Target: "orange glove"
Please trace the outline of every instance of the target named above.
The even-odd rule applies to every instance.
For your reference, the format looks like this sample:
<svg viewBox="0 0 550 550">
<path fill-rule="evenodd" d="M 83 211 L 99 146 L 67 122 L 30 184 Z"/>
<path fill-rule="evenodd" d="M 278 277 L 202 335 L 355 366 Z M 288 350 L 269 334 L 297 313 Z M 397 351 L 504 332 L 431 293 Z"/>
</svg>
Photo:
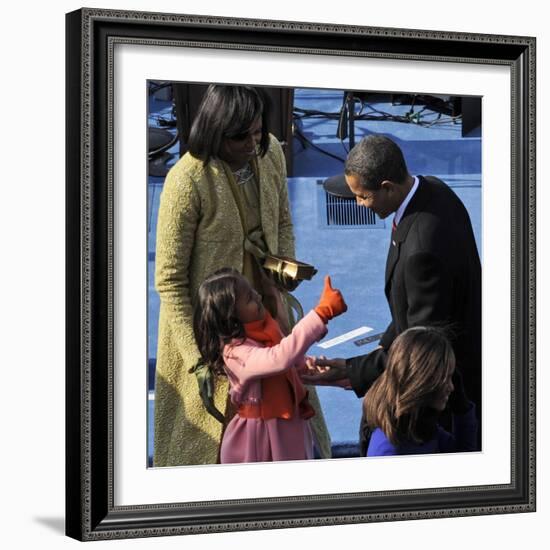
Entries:
<svg viewBox="0 0 550 550">
<path fill-rule="evenodd" d="M 347 306 L 342 295 L 339 290 L 332 288 L 331 283 L 330 276 L 325 276 L 323 293 L 320 298 L 319 303 L 313 310 L 319 315 L 322 320 L 326 323 L 333 318 L 347 311 Z"/>
</svg>

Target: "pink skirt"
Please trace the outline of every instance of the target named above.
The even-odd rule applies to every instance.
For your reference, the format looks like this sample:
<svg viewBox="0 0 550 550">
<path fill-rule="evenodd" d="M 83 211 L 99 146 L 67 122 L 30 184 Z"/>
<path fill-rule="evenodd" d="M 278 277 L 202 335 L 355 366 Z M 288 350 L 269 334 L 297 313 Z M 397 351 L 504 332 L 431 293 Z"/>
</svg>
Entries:
<svg viewBox="0 0 550 550">
<path fill-rule="evenodd" d="M 241 417 L 237 414 L 229 423 L 223 436 L 221 445 L 220 458 L 221 463 L 268 462 L 272 461 L 303 460 L 313 458 L 313 436 L 308 420 L 304 420 L 296 413 L 292 419 L 270 419 L 266 420 L 259 418 L 250 419 Z"/>
</svg>

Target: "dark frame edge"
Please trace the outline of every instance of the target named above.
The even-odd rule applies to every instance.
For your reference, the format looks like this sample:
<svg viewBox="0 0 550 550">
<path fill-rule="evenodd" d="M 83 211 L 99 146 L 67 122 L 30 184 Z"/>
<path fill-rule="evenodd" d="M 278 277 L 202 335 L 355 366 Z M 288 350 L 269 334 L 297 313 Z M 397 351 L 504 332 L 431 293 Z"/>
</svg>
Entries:
<svg viewBox="0 0 550 550">
<path fill-rule="evenodd" d="M 534 480 L 534 462 L 533 435 L 530 431 L 528 404 L 531 397 L 531 381 L 529 377 L 531 331 L 533 327 L 533 322 L 530 316 L 531 308 L 530 300 L 531 286 L 530 267 L 534 259 L 534 250 L 529 247 L 530 236 L 529 223 L 531 200 L 531 184 L 529 160 L 532 152 L 531 131 L 533 119 L 529 116 L 532 108 L 531 99 L 530 63 L 533 44 L 526 44 L 522 52 L 511 65 L 511 85 L 516 98 L 512 97 L 511 130 L 512 137 L 511 150 L 512 169 L 511 174 L 511 253 L 512 263 L 511 320 L 512 364 L 517 367 L 512 372 L 512 399 L 511 422 L 513 428 L 512 435 L 512 476 L 519 488 L 523 489 L 523 495 L 529 511 L 535 511 L 536 503 Z"/>
<path fill-rule="evenodd" d="M 91 8 L 84 7 L 80 10 L 86 19 L 105 22 L 120 22 L 126 24 L 141 23 L 146 20 L 149 25 L 160 25 L 197 26 L 206 30 L 218 27 L 237 29 L 243 31 L 261 28 L 262 32 L 322 33 L 326 34 L 333 33 L 343 36 L 351 34 L 368 34 L 386 39 L 395 37 L 410 39 L 416 38 L 436 40 L 451 40 L 460 42 L 497 43 L 505 42 L 520 47 L 529 45 L 534 38 L 526 35 L 485 34 L 468 32 L 446 31 L 399 27 L 383 27 L 307 21 L 300 21 L 273 19 L 245 18 L 199 14 L 183 14 L 175 12 L 165 12 Z"/>
<path fill-rule="evenodd" d="M 404 504 L 396 497 L 395 503 L 385 502 L 383 507 L 373 503 L 364 507 L 349 505 L 349 498 L 344 504 L 336 500 L 324 510 L 315 508 L 315 501 L 305 498 L 298 512 L 286 509 L 286 503 L 280 503 L 262 513 L 258 513 L 257 504 L 234 504 L 240 509 L 237 514 L 228 512 L 227 505 L 213 506 L 209 509 L 182 512 L 179 508 L 139 509 L 130 510 L 120 509 L 111 510 L 89 535 L 88 540 L 109 540 L 113 539 L 213 533 L 269 529 L 277 529 L 397 521 L 406 521 L 422 519 L 433 519 L 528 512 L 534 511 L 522 487 L 508 488 L 504 486 L 494 491 L 493 499 L 483 497 L 483 493 L 477 494 L 480 507 L 466 497 L 462 503 L 448 504 L 439 508 L 419 497 L 416 502 Z M 377 511 L 368 511 L 369 507 Z"/>
<path fill-rule="evenodd" d="M 514 414 L 518 417 L 515 448 L 522 450 L 516 457 L 514 467 L 518 482 L 523 487 L 528 499 L 529 511 L 536 511 L 536 419 L 535 415 L 536 407 L 536 252 L 536 69 L 536 37 L 528 38 L 523 51 L 514 63 L 512 73 L 517 96 L 513 109 L 512 123 L 515 127 L 515 159 L 512 150 L 513 166 L 513 180 L 516 184 L 512 192 L 516 207 L 512 217 L 516 216 L 516 223 L 512 230 L 515 240 L 513 244 L 513 264 L 515 283 L 513 290 L 519 307 L 515 314 L 517 322 L 512 331 L 516 345 L 515 355 L 516 367 L 515 377 L 516 397 Z"/>
<path fill-rule="evenodd" d="M 66 136 L 66 277 L 66 372 L 65 377 L 66 395 L 65 400 L 66 458 L 66 499 L 65 504 L 66 514 L 65 535 L 83 541 L 82 452 L 81 454 L 82 426 L 81 399 L 83 391 L 82 382 L 81 312 L 82 300 L 82 273 L 81 250 L 82 243 L 81 194 L 81 135 L 82 93 L 81 70 L 82 46 L 81 42 L 82 28 L 82 9 L 67 14 L 65 19 L 66 31 Z"/>
<path fill-rule="evenodd" d="M 536 414 L 536 358 L 537 354 L 536 337 L 536 109 L 537 95 L 536 91 L 537 75 L 536 36 L 529 39 L 528 51 L 529 65 L 525 78 L 530 85 L 529 104 L 527 108 L 527 119 L 529 127 L 529 163 L 528 167 L 529 197 L 529 211 L 530 215 L 528 248 L 530 256 L 529 279 L 529 294 L 528 298 L 529 308 L 528 322 L 529 326 L 528 360 L 529 368 L 529 402 L 531 406 L 532 416 L 529 420 L 529 444 L 532 449 L 529 476 L 529 482 L 531 489 L 530 502 L 533 513 L 537 510 L 537 496 L 536 477 L 537 461 L 536 438 L 537 421 Z M 528 75 L 532 75 L 531 80 Z"/>
<path fill-rule="evenodd" d="M 195 14 L 191 15 L 168 13 L 92 8 L 82 8 L 83 16 L 90 25 L 109 33 L 131 36 L 147 34 L 152 38 L 184 33 L 189 38 L 199 33 L 211 33 L 210 41 L 263 46 L 269 44 L 273 46 L 300 47 L 312 41 L 317 41 L 315 48 L 328 52 L 332 50 L 345 50 L 351 53 L 357 50 L 380 54 L 390 53 L 397 56 L 428 56 L 434 59 L 443 56 L 452 61 L 480 58 L 499 59 L 511 63 L 519 56 L 532 37 L 509 35 L 494 35 L 418 29 L 392 28 L 281 20 L 236 18 Z M 458 43 L 462 49 L 459 56 L 455 50 Z"/>
</svg>

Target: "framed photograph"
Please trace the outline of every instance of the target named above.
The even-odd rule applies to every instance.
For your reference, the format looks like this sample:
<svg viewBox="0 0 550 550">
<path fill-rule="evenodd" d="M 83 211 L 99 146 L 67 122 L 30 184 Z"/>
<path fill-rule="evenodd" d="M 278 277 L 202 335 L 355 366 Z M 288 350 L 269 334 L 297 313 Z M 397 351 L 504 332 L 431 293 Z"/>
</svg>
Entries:
<svg viewBox="0 0 550 550">
<path fill-rule="evenodd" d="M 535 465 L 535 39 L 530 37 L 481 35 L 446 32 L 86 9 L 67 14 L 67 196 L 66 533 L 79 541 L 297 527 L 534 511 L 536 502 Z M 369 134 L 378 132 L 379 117 L 407 118 L 409 125 L 445 124 L 451 137 L 455 121 L 479 130 L 463 139 L 464 150 L 450 148 L 457 194 L 465 201 L 460 188 L 475 187 L 476 215 L 471 217 L 482 262 L 482 333 L 483 423 L 481 452 L 361 458 L 343 434 L 334 460 L 312 460 L 217 464 L 218 460 L 155 462 L 153 437 L 154 385 L 158 309 L 151 281 L 155 265 L 154 237 L 159 195 L 174 146 L 183 152 L 186 127 L 162 114 L 163 104 L 153 104 L 165 88 L 172 93 L 165 104 L 191 110 L 192 90 L 210 83 L 254 86 L 272 94 L 284 122 L 277 132 L 289 177 L 302 178 L 299 156 L 293 155 L 293 136 L 307 141 L 308 134 L 288 112 L 310 117 L 307 101 L 337 100 L 348 117 L 339 121 L 347 130 L 346 143 L 364 135 L 361 125 L 349 124 L 349 115 L 369 121 Z M 293 210 L 299 259 L 317 264 L 343 282 L 363 259 L 357 248 L 323 264 L 318 255 L 308 256 L 319 233 L 326 244 L 328 234 L 315 221 L 313 234 L 302 233 Z M 339 327 L 358 355 L 373 348 L 385 328 L 374 323 Z M 289 182 L 290 204 L 305 200 L 304 212 L 319 210 L 321 182 L 309 182 L 295 191 Z M 405 152 L 421 173 L 434 145 L 415 143 Z M 351 310 L 363 316 L 362 296 L 353 288 L 345 295 Z M 342 232 L 326 247 L 343 250 L 347 235 Z M 307 308 L 314 305 L 307 290 L 297 294 Z M 368 231 L 391 231 L 379 218 Z M 380 285 L 371 292 L 383 300 L 383 264 Z M 356 415 L 361 401 L 346 391 Z M 318 178 L 335 175 L 319 169 Z M 364 115 L 363 105 L 377 105 Z M 152 116 L 159 131 L 151 133 Z M 359 98 L 361 109 L 349 104 Z"/>
</svg>

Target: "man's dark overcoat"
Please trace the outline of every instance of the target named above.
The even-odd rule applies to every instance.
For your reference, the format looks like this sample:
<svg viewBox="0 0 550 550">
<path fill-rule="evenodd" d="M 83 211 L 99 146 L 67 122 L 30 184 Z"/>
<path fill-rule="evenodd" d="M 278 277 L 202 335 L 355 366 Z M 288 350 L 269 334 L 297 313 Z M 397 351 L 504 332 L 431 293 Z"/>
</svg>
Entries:
<svg viewBox="0 0 550 550">
<path fill-rule="evenodd" d="M 479 415 L 481 411 L 481 265 L 468 212 L 456 194 L 443 181 L 430 176 L 419 177 L 419 185 L 397 227 L 392 233 L 387 259 L 385 275 L 385 291 L 392 319 L 380 342 L 381 347 L 367 355 L 347 359 L 347 368 L 352 387 L 359 397 L 363 396 L 385 367 L 386 353 L 394 339 L 406 329 L 415 326 L 441 326 L 450 329 L 457 365 L 462 374 L 467 395 L 475 403 Z"/>
</svg>

